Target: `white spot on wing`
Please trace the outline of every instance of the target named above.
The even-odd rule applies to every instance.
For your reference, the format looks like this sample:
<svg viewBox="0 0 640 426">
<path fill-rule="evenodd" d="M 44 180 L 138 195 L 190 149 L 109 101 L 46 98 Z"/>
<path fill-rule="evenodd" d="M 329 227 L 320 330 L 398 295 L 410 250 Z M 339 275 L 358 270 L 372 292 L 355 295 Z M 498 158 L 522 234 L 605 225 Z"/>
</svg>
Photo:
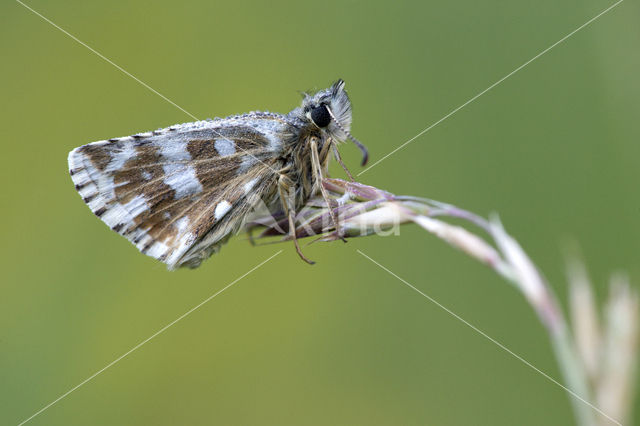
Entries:
<svg viewBox="0 0 640 426">
<path fill-rule="evenodd" d="M 250 124 L 268 139 L 269 143 L 269 149 L 274 152 L 280 152 L 282 149 L 282 141 L 279 136 L 283 133 L 286 129 L 285 125 L 279 121 L 275 120 L 265 119 L 260 119 Z"/>
<path fill-rule="evenodd" d="M 189 233 L 180 238 L 179 243 L 173 248 L 172 252 L 165 261 L 170 269 L 174 269 L 179 266 L 178 262 L 180 259 L 193 243 L 194 239 L 194 235 L 191 233 Z"/>
<path fill-rule="evenodd" d="M 243 185 L 244 193 L 247 194 L 251 191 L 257 182 L 257 180 L 259 179 L 255 178 L 250 181 L 246 183 Z"/>
<path fill-rule="evenodd" d="M 187 143 L 180 141 L 171 141 L 167 142 L 158 142 L 157 144 L 160 148 L 160 152 L 165 159 L 169 161 L 175 161 L 175 162 L 191 160 L 191 156 L 187 150 Z"/>
<path fill-rule="evenodd" d="M 123 168 L 124 164 L 130 159 L 135 158 L 137 154 L 135 147 L 131 144 L 124 144 L 121 151 L 111 151 L 112 158 L 106 168 L 106 173 L 117 171 Z"/>
<path fill-rule="evenodd" d="M 148 204 L 147 206 L 146 200 L 143 195 L 138 195 L 127 203 L 122 206 L 128 212 L 129 212 L 132 217 L 135 217 L 149 209 Z"/>
<path fill-rule="evenodd" d="M 231 209 L 231 205 L 228 201 L 224 200 L 217 204 L 217 205 L 214 211 L 214 216 L 215 220 L 219 220 L 226 215 L 227 212 Z"/>
<path fill-rule="evenodd" d="M 172 188 L 175 192 L 175 198 L 179 199 L 189 195 L 201 192 L 203 189 L 201 184 L 196 176 L 195 169 L 187 163 L 191 160 L 191 156 L 187 150 L 187 143 L 180 141 L 173 141 L 170 143 L 159 143 L 160 149 L 162 155 L 169 163 L 163 165 L 163 170 L 165 174 L 164 183 Z"/>
<path fill-rule="evenodd" d="M 146 254 L 155 258 L 158 258 L 166 253 L 169 249 L 169 247 L 165 244 L 161 242 L 157 241 L 151 245 L 151 246 L 146 253 Z"/>
<path fill-rule="evenodd" d="M 243 174 L 247 172 L 253 165 L 257 163 L 257 160 L 255 156 L 245 156 L 242 160 L 242 161 L 236 172 L 238 176 Z"/>
<path fill-rule="evenodd" d="M 234 142 L 228 139 L 224 138 L 219 138 L 215 140 L 215 148 L 219 155 L 223 157 L 231 155 L 236 152 Z"/>
<path fill-rule="evenodd" d="M 148 181 L 149 180 L 151 180 L 152 176 L 152 174 L 150 172 L 146 171 L 142 171 L 141 174 L 143 178 L 144 179 Z"/>
<path fill-rule="evenodd" d="M 203 188 L 195 173 L 195 169 L 189 165 L 177 164 L 164 164 L 163 169 L 166 176 L 163 182 L 175 191 L 175 199 L 179 199 L 189 195 L 201 192 Z"/>
<path fill-rule="evenodd" d="M 175 225 L 178 230 L 179 234 L 185 231 L 188 227 L 190 222 L 188 216 L 185 216 L 176 221 L 174 225 Z"/>
</svg>

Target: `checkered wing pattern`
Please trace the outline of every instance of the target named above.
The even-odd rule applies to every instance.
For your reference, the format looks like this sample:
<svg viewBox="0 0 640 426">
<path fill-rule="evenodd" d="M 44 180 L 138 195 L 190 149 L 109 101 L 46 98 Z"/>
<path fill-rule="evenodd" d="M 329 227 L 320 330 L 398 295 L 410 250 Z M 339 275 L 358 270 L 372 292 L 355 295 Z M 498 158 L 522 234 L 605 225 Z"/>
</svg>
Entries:
<svg viewBox="0 0 640 426">
<path fill-rule="evenodd" d="M 266 113 L 249 115 L 177 125 L 156 131 L 91 143 L 74 149 L 68 156 L 70 174 L 77 190 L 94 214 L 110 227 L 133 243 L 140 251 L 165 263 L 172 269 L 182 266 L 196 267 L 240 228 L 246 215 L 262 200 L 268 202 L 276 196 L 276 173 L 282 165 L 278 160 L 282 145 L 290 133 L 290 126 L 283 117 Z"/>
</svg>

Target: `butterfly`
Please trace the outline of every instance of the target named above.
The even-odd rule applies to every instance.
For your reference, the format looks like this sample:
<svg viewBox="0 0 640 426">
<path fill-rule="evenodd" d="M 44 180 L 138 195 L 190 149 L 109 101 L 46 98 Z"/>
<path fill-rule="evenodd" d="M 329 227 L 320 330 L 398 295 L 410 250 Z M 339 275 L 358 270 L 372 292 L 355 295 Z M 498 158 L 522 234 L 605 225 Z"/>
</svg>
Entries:
<svg viewBox="0 0 640 426">
<path fill-rule="evenodd" d="M 300 258 L 313 264 L 301 251 L 294 232 L 296 214 L 313 195 L 320 193 L 329 201 L 321 182 L 327 175 L 331 154 L 342 165 L 349 177 L 354 180 L 340 157 L 337 145 L 350 138 L 362 152 L 364 166 L 368 156 L 367 150 L 350 132 L 352 118 L 351 105 L 343 80 L 338 80 L 329 88 L 311 95 L 305 94 L 301 105 L 287 114 L 256 112 L 176 125 L 154 131 L 90 143 L 72 150 L 68 157 L 69 171 L 76 189 L 94 214 L 112 229 L 132 242 L 141 252 L 165 263 L 170 270 L 185 266 L 196 268 L 242 228 L 252 213 L 261 206 L 283 212 L 288 219 L 289 232 Z"/>
</svg>

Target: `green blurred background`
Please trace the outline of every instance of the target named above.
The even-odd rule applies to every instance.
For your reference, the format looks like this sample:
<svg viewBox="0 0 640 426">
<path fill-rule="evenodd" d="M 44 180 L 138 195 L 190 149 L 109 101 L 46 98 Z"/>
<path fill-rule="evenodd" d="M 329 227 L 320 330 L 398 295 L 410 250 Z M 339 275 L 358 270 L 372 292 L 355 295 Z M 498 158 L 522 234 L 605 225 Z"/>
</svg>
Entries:
<svg viewBox="0 0 640 426">
<path fill-rule="evenodd" d="M 570 424 L 573 420 L 567 393 L 356 253 L 358 248 L 553 377 L 561 379 L 544 330 L 519 293 L 482 266 L 410 225 L 396 237 L 376 237 L 308 247 L 305 253 L 319 263 L 312 267 L 298 260 L 291 244 L 252 247 L 240 236 L 199 269 L 170 272 L 111 231 L 84 206 L 67 173 L 67 152 L 81 144 L 192 120 L 188 116 L 18 4 L 8 0 L 0 5 L 2 118 L 1 137 L 2 220 L 0 322 L 0 425 L 20 422 L 276 252 L 283 253 L 29 422 L 35 425 L 191 424 L 276 425 Z M 368 145 L 375 161 L 614 3 L 602 0 L 540 1 L 387 2 L 379 1 L 305 2 L 121 1 L 99 2 L 30 0 L 26 3 L 201 119 L 263 109 L 286 113 L 300 102 L 298 91 L 323 88 L 339 77 L 345 79 L 354 105 L 353 134 Z M 628 0 L 360 177 L 361 181 L 396 193 L 418 195 L 452 202 L 484 215 L 496 211 L 548 277 L 564 305 L 567 297 L 561 246 L 570 238 L 579 242 L 603 301 L 608 273 L 622 268 L 640 283 L 640 167 L 640 5 Z M 359 152 L 349 143 L 341 149 L 348 165 L 358 172 Z"/>
</svg>

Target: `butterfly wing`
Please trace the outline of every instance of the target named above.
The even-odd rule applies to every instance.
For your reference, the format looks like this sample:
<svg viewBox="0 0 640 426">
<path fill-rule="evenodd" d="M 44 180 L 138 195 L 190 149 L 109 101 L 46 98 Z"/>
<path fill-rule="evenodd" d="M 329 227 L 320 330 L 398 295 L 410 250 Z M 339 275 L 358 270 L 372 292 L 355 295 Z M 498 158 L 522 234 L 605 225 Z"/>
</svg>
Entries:
<svg viewBox="0 0 640 426">
<path fill-rule="evenodd" d="M 77 190 L 93 212 L 112 229 L 127 238 L 142 252 L 167 264 L 170 270 L 185 265 L 195 268 L 242 226 L 243 218 L 263 199 L 275 197 L 275 176 L 282 165 L 279 159 L 283 141 L 295 136 L 295 129 L 284 117 L 266 113 L 255 113 L 226 119 L 182 124 L 152 132 L 91 143 L 74 149 L 68 156 L 70 173 Z"/>
</svg>

